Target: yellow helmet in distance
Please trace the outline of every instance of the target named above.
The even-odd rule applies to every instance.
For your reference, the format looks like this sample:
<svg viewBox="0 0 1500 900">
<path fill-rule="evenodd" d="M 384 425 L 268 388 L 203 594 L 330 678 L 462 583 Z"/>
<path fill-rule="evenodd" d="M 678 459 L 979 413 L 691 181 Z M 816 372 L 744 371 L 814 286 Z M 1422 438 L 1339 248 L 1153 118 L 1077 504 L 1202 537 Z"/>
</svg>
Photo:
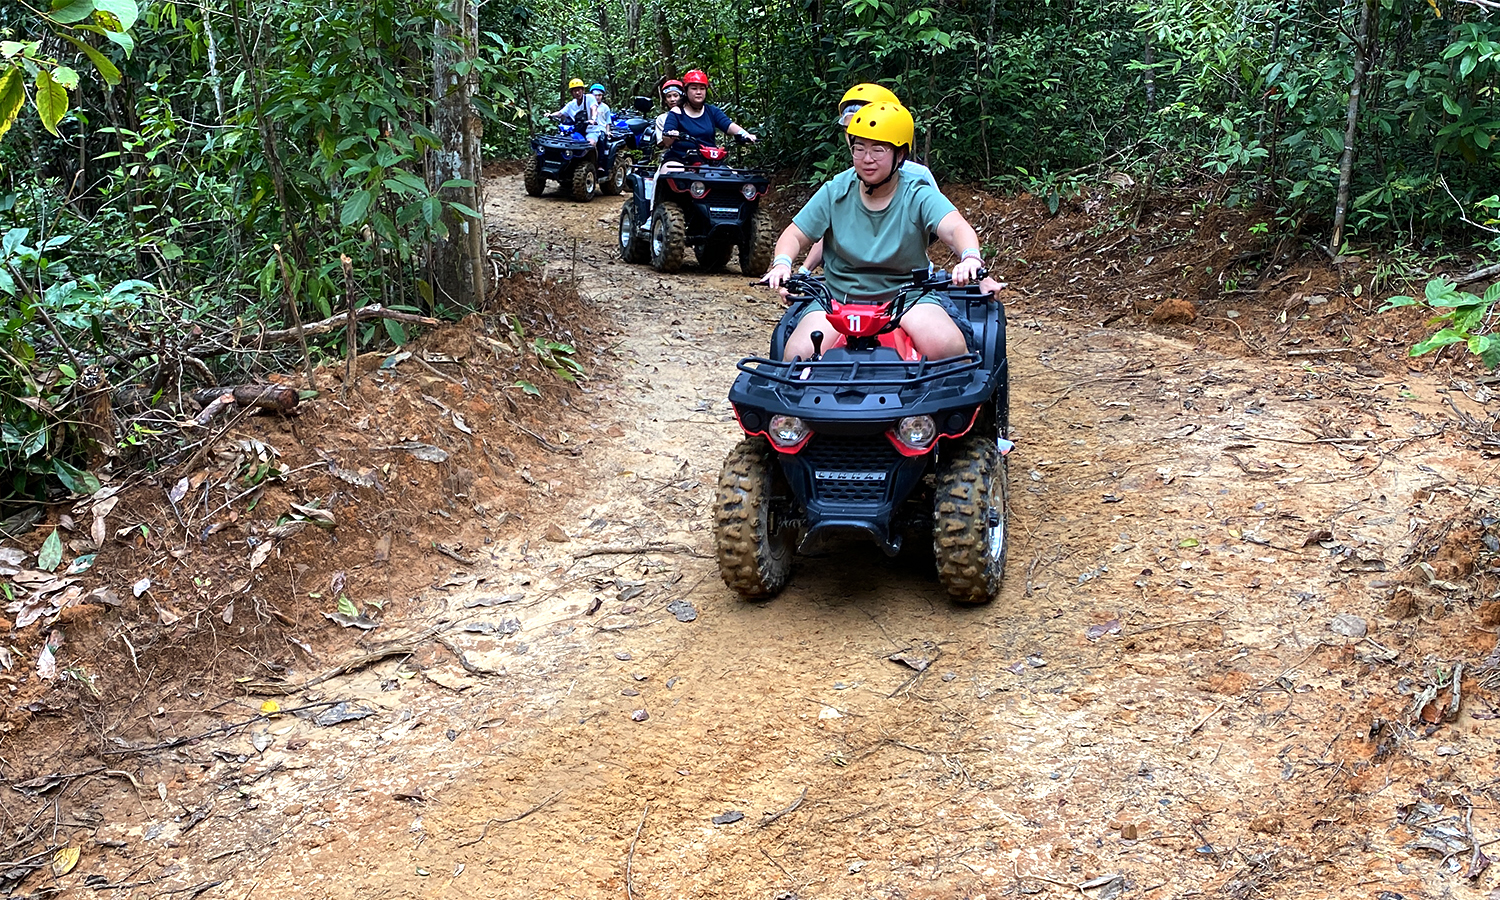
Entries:
<svg viewBox="0 0 1500 900">
<path fill-rule="evenodd" d="M 865 103 L 884 102 L 900 105 L 898 97 L 890 90 L 880 85 L 872 83 L 864 83 L 853 86 L 845 92 L 838 105 L 841 110 L 851 103 Z"/>
<path fill-rule="evenodd" d="M 586 88 L 587 86 L 583 80 L 575 77 L 568 84 L 568 90 L 572 90 L 578 88 Z"/>
</svg>

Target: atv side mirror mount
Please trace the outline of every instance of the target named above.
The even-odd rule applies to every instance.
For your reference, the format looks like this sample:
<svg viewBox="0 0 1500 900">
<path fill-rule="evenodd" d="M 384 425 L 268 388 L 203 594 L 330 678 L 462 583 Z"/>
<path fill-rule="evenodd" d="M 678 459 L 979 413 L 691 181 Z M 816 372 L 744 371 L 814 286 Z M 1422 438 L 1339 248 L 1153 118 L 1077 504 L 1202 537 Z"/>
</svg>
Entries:
<svg viewBox="0 0 1500 900">
<path fill-rule="evenodd" d="M 824 336 L 823 332 L 819 330 L 814 330 L 810 335 L 813 348 L 813 360 L 821 359 Z"/>
</svg>

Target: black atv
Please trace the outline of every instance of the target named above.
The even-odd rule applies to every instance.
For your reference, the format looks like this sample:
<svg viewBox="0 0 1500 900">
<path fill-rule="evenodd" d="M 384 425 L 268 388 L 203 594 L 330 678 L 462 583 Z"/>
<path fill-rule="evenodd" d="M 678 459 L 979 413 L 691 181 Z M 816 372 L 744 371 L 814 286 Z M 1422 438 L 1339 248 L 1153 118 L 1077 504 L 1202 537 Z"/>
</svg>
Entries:
<svg viewBox="0 0 1500 900">
<path fill-rule="evenodd" d="M 760 208 L 760 200 L 769 189 L 769 176 L 758 170 L 738 169 L 727 165 L 727 150 L 685 136 L 677 138 L 667 156 L 682 163 L 684 170 L 653 173 L 636 172 L 628 179 L 632 196 L 622 207 L 619 223 L 619 252 L 623 261 L 635 263 L 649 262 L 658 271 L 675 272 L 683 265 L 686 249 L 692 247 L 700 267 L 708 272 L 722 269 L 737 248 L 742 274 L 758 278 L 771 266 L 777 234 L 770 212 Z"/>
<path fill-rule="evenodd" d="M 794 302 L 772 335 L 770 358 L 743 359 L 729 396 L 745 437 L 727 456 L 721 472 L 715 511 L 716 553 L 725 584 L 748 599 L 768 599 L 781 590 L 790 577 L 794 552 L 813 552 L 833 538 L 853 536 L 872 540 L 889 555 L 897 554 L 906 536 L 915 532 L 931 536 L 940 582 L 959 603 L 986 603 L 998 594 L 1006 558 L 1007 475 L 1009 390 L 1003 307 L 975 286 L 954 287 L 946 272 L 914 271 L 912 283 L 885 305 L 840 304 L 819 279 L 798 275 L 787 282 Z M 917 354 L 898 323 L 923 294 L 938 298 L 965 333 L 971 353 L 932 361 Z M 835 334 L 812 333 L 816 353 L 810 360 L 779 360 L 796 316 L 811 305 L 827 312 Z"/>
<path fill-rule="evenodd" d="M 563 117 L 555 132 L 540 134 L 531 138 L 532 155 L 528 158 L 524 174 L 525 191 L 532 196 L 541 196 L 548 180 L 554 180 L 577 201 L 588 203 L 598 192 L 617 196 L 624 188 L 632 167 L 627 151 L 638 145 L 640 136 L 651 124 L 647 119 L 629 119 L 625 129 L 612 129 L 609 137 L 600 139 L 597 149 L 587 141 L 587 121 L 582 115 L 575 117 Z"/>
</svg>

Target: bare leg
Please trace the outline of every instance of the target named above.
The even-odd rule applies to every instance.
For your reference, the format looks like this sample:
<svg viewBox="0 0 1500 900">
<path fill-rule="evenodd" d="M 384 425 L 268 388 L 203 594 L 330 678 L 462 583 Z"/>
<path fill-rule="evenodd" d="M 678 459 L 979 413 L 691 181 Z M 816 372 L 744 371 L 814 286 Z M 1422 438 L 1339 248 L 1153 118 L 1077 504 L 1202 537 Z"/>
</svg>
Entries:
<svg viewBox="0 0 1500 900">
<path fill-rule="evenodd" d="M 824 340 L 822 346 L 826 349 L 836 333 L 822 310 L 812 310 L 803 316 L 787 341 L 783 354 L 783 360 L 790 360 L 797 357 L 807 360 L 813 356 L 813 346 L 811 334 L 815 330 L 824 332 Z"/>
<path fill-rule="evenodd" d="M 949 315 L 941 306 L 929 303 L 916 305 L 902 317 L 901 326 L 911 338 L 914 348 L 921 354 L 931 359 L 942 359 L 962 355 L 969 352 L 962 333 Z"/>
</svg>

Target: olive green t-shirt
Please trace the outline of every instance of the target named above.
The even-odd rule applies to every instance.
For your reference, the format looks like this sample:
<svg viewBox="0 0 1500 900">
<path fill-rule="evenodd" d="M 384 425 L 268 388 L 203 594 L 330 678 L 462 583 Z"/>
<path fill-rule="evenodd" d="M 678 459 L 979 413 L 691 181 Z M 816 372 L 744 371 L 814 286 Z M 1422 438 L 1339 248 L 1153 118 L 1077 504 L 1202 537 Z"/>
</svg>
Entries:
<svg viewBox="0 0 1500 900">
<path fill-rule="evenodd" d="M 824 239 L 824 266 L 827 284 L 836 295 L 856 298 L 885 299 L 910 280 L 913 269 L 927 269 L 929 237 L 944 217 L 956 210 L 953 204 L 933 186 L 901 174 L 889 206 L 879 212 L 866 209 L 859 196 L 864 187 L 852 169 L 841 173 L 820 188 L 792 221 L 811 240 Z"/>
</svg>

